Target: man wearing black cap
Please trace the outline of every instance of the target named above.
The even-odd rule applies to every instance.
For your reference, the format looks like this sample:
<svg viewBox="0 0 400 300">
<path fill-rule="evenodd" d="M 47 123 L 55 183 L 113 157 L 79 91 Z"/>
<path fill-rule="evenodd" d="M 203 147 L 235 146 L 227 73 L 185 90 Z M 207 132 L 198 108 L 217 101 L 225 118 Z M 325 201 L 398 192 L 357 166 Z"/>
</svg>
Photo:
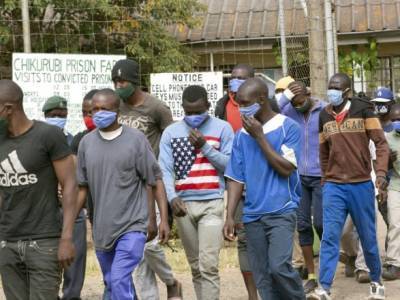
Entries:
<svg viewBox="0 0 400 300">
<path fill-rule="evenodd" d="M 117 61 L 112 70 L 112 79 L 114 83 L 116 93 L 119 95 L 122 101 L 120 108 L 119 122 L 129 127 L 138 129 L 144 133 L 149 141 L 157 158 L 159 154 L 159 145 L 162 133 L 165 128 L 173 122 L 170 109 L 162 102 L 151 95 L 141 90 L 140 83 L 139 65 L 135 61 L 127 59 Z M 181 285 L 174 277 L 170 266 L 166 261 L 164 251 L 156 241 L 151 241 L 146 244 L 144 258 L 138 267 L 136 274 L 138 289 L 138 293 L 141 299 L 145 300 L 150 299 L 159 299 L 157 284 L 154 274 L 155 272 L 167 286 L 168 298 L 177 297 L 181 297 Z M 159 205 L 161 201 L 164 207 L 159 207 L 161 219 L 159 227 L 160 231 L 168 228 L 168 220 L 167 203 L 164 186 L 161 180 L 157 180 L 157 196 L 163 198 L 158 200 Z M 155 223 L 152 216 L 149 221 Z"/>
</svg>

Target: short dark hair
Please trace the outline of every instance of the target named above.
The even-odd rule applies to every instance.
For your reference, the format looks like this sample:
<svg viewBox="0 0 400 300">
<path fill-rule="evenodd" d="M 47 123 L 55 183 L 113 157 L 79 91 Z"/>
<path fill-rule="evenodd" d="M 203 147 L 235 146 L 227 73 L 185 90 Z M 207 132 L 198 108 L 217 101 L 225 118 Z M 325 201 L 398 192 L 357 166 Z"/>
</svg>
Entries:
<svg viewBox="0 0 400 300">
<path fill-rule="evenodd" d="M 109 88 L 104 88 L 106 89 L 102 89 L 96 92 L 95 95 L 97 95 L 110 96 L 114 98 L 114 104 L 115 108 L 119 108 L 120 104 L 120 98 L 115 92 L 115 91 Z"/>
<path fill-rule="evenodd" d="M 351 84 L 352 84 L 350 77 L 347 74 L 343 73 L 338 73 L 334 74 L 331 78 L 331 79 L 334 78 L 338 78 L 341 82 L 342 80 L 342 82 L 346 88 L 351 88 Z"/>
<path fill-rule="evenodd" d="M 91 100 L 96 93 L 100 91 L 98 89 L 94 89 L 90 91 L 84 96 L 83 101 L 86 101 Z"/>
<path fill-rule="evenodd" d="M 255 71 L 253 67 L 247 64 L 241 63 L 242 64 L 238 64 L 232 69 L 234 70 L 239 69 L 243 69 L 247 71 L 249 75 L 250 79 L 251 78 L 255 76 Z"/>
<path fill-rule="evenodd" d="M 192 85 L 185 88 L 182 95 L 182 101 L 193 102 L 195 102 L 199 100 L 202 100 L 206 102 L 208 101 L 207 92 L 205 88 L 201 86 L 197 85 Z"/>
<path fill-rule="evenodd" d="M 19 106 L 22 107 L 23 97 L 24 95 L 22 90 L 20 86 L 15 82 L 11 80 L 7 79 L 4 79 L 0 80 L 0 103 L 10 102 L 15 103 Z"/>
</svg>

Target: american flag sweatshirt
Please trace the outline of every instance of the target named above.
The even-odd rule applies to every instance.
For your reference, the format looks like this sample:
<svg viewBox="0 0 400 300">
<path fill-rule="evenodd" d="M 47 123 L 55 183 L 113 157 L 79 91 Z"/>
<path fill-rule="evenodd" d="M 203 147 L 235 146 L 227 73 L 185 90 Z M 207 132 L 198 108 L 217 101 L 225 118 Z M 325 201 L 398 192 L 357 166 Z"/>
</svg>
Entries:
<svg viewBox="0 0 400 300">
<path fill-rule="evenodd" d="M 183 201 L 222 199 L 225 188 L 224 172 L 230 156 L 234 134 L 230 125 L 226 122 L 211 116 L 197 129 L 203 134 L 206 141 L 205 145 L 200 149 L 195 149 L 189 140 L 189 134 L 191 129 L 185 121 L 176 122 L 165 129 L 161 138 L 160 147 L 159 163 L 163 174 L 163 178 L 169 202 L 179 196 Z"/>
</svg>

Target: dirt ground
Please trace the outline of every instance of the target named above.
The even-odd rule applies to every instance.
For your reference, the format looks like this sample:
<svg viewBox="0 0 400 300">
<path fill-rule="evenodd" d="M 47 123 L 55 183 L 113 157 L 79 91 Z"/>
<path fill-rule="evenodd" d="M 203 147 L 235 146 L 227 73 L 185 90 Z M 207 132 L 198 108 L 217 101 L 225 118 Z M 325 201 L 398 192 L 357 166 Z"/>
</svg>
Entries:
<svg viewBox="0 0 400 300">
<path fill-rule="evenodd" d="M 225 247 L 221 253 L 220 259 L 221 271 L 221 300 L 246 300 L 246 292 L 238 266 L 237 261 L 237 253 L 235 247 Z M 358 284 L 354 278 L 345 278 L 344 273 L 344 266 L 339 263 L 332 291 L 332 296 L 334 300 L 344 299 L 347 300 L 357 300 L 366 299 L 369 291 L 369 284 Z M 166 248 L 167 259 L 173 269 L 178 280 L 182 282 L 183 286 L 184 300 L 195 300 L 195 296 L 191 280 L 191 275 L 183 251 L 179 245 L 175 245 L 179 252 L 173 252 Z M 101 299 L 103 289 L 102 276 L 92 249 L 88 255 L 86 280 L 82 295 L 82 300 L 97 300 Z M 387 300 L 395 300 L 400 299 L 400 281 L 394 281 L 390 282 L 385 282 Z M 386 232 L 382 219 L 378 216 L 378 234 L 380 249 L 383 249 L 384 239 Z M 166 287 L 159 282 L 160 298 L 162 300 L 166 299 Z M 0 300 L 5 299 L 0 285 Z"/>
<path fill-rule="evenodd" d="M 345 299 L 346 300 L 358 300 L 365 299 L 368 294 L 369 284 L 359 284 L 352 278 L 345 278 L 343 267 L 339 266 L 332 293 L 333 300 Z M 221 273 L 221 300 L 246 300 L 246 292 L 239 270 L 235 268 L 236 269 L 224 269 Z M 101 299 L 101 291 L 102 287 L 101 278 L 89 277 L 86 281 L 83 299 L 92 300 Z M 196 300 L 189 273 L 177 273 L 175 277 L 183 283 L 184 300 Z M 400 299 L 400 284 L 398 280 L 397 281 L 385 283 L 387 294 L 386 300 L 395 300 Z M 160 299 L 166 299 L 166 287 L 159 283 L 160 295 Z"/>
</svg>

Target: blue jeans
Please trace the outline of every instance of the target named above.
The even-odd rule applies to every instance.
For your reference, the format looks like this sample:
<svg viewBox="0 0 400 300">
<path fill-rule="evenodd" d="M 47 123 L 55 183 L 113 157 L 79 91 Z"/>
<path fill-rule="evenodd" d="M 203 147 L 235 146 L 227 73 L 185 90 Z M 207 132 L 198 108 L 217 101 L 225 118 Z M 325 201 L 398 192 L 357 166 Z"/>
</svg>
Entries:
<svg viewBox="0 0 400 300">
<path fill-rule="evenodd" d="M 375 192 L 372 180 L 367 182 L 346 184 L 341 184 L 330 182 L 325 183 L 323 187 L 323 225 L 324 229 L 320 252 L 320 283 L 323 288 L 329 290 L 332 284 L 338 262 L 340 241 L 344 224 L 348 214 L 350 214 L 359 236 L 364 253 L 366 263 L 370 271 L 370 277 L 373 282 L 379 282 L 381 273 L 381 265 L 376 234 Z"/>
<path fill-rule="evenodd" d="M 110 295 L 112 300 L 129 300 L 136 299 L 135 290 L 132 279 L 132 273 L 143 257 L 144 247 L 147 238 L 145 234 L 141 232 L 130 232 L 121 236 L 116 242 L 114 248 L 110 251 L 101 251 L 97 250 L 96 253 L 103 275 L 107 290 L 107 294 Z"/>
<path fill-rule="evenodd" d="M 320 239 L 322 239 L 323 226 L 322 215 L 322 196 L 321 177 L 301 176 L 302 190 L 302 196 L 297 213 L 297 229 L 299 233 L 299 240 L 300 246 L 309 246 L 313 245 L 314 241 L 314 236 L 313 225 Z"/>
<path fill-rule="evenodd" d="M 293 247 L 293 236 L 296 225 L 296 213 L 292 212 L 281 215 L 265 215 L 257 221 L 245 224 L 247 243 L 248 258 L 256 285 L 260 295 L 263 300 L 288 300 L 305 299 L 302 283 L 298 273 L 293 268 L 291 263 Z"/>
</svg>

